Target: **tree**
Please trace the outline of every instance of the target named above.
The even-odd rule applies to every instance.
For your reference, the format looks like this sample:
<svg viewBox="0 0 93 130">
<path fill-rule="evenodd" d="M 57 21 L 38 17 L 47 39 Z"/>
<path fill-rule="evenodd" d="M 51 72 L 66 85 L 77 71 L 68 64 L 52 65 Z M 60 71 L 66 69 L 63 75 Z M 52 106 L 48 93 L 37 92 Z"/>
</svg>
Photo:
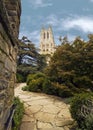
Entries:
<svg viewBox="0 0 93 130">
<path fill-rule="evenodd" d="M 51 59 L 50 63 L 46 70 L 47 75 L 50 76 L 51 80 L 59 83 L 62 84 L 68 85 L 68 87 L 72 87 L 72 85 L 79 88 L 82 87 L 89 88 L 87 87 L 91 88 L 93 84 L 92 85 L 93 77 L 93 45 L 93 41 L 91 40 L 92 38 L 87 42 L 83 41 L 80 37 L 77 37 L 73 42 L 71 45 L 66 39 L 66 42 L 63 44 L 62 44 L 59 46 Z M 79 79 L 81 78 L 84 82 L 84 83 Z M 79 84 L 76 84 L 76 80 L 77 82 Z M 79 83 L 80 81 L 80 85 Z"/>
<path fill-rule="evenodd" d="M 63 39 L 60 35 L 59 40 L 61 42 L 61 46 L 63 44 L 69 43 L 67 36 L 64 36 Z"/>
<path fill-rule="evenodd" d="M 17 64 L 17 73 L 20 78 L 19 74 L 20 75 L 24 77 L 23 80 L 25 80 L 28 74 L 37 72 L 38 71 L 42 71 L 44 66 L 45 66 L 45 63 L 44 56 L 42 56 L 39 54 L 37 49 L 31 41 L 30 40 L 29 41 L 27 37 L 23 36 L 21 40 L 19 40 L 18 49 Z"/>
</svg>

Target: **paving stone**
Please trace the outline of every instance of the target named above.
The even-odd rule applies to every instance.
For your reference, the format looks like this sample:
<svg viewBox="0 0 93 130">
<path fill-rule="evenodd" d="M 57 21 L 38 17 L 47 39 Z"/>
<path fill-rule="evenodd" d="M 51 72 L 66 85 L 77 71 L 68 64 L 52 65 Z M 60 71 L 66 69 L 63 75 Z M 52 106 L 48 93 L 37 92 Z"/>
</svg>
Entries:
<svg viewBox="0 0 93 130">
<path fill-rule="evenodd" d="M 71 120 L 56 120 L 55 124 L 56 124 L 57 127 L 59 127 L 71 125 L 73 124 L 73 121 Z"/>
<path fill-rule="evenodd" d="M 20 130 L 34 130 L 34 123 L 30 122 L 23 122 L 20 127 Z"/>
<path fill-rule="evenodd" d="M 39 93 L 27 92 L 22 91 L 21 88 L 27 84 L 20 84 L 15 90 L 15 95 L 20 97 L 19 98 L 24 102 L 25 108 L 25 113 L 22 122 L 21 126 L 21 130 L 69 130 L 69 125 L 70 127 L 73 123 L 73 121 L 70 114 L 69 109 L 69 105 L 65 104 L 65 102 L 59 98 L 55 96 L 52 96 L 44 94 Z"/>
<path fill-rule="evenodd" d="M 25 114 L 30 116 L 33 117 L 33 113 L 32 113 L 30 109 L 29 111 L 29 106 L 28 108 L 25 108 Z"/>
<path fill-rule="evenodd" d="M 40 130 L 64 130 L 64 128 L 39 128 L 41 129 L 37 129 Z"/>
<path fill-rule="evenodd" d="M 49 123 L 54 122 L 55 116 L 55 115 L 43 112 L 38 112 L 38 113 L 34 115 L 36 119 L 42 122 L 47 122 L 45 123 L 51 122 Z"/>
<path fill-rule="evenodd" d="M 39 99 L 41 100 L 36 101 L 38 100 L 32 101 L 27 102 L 31 105 L 42 105 L 51 104 L 51 102 L 50 102 L 45 99 Z"/>
<path fill-rule="evenodd" d="M 56 114 L 62 109 L 57 107 L 53 104 L 48 104 L 50 105 L 45 105 L 42 110 L 44 112 L 50 113 L 52 114 Z"/>
<path fill-rule="evenodd" d="M 71 116 L 69 109 L 66 107 L 65 109 L 61 109 L 60 114 L 59 112 L 58 117 L 60 117 L 69 118 L 70 120 Z"/>
<path fill-rule="evenodd" d="M 34 118 L 29 115 L 29 116 L 25 114 L 23 117 L 22 122 L 34 122 Z"/>
<path fill-rule="evenodd" d="M 33 105 L 29 107 L 29 108 L 32 114 L 33 112 L 33 114 L 39 112 L 42 108 L 42 106 L 38 105 Z"/>
<path fill-rule="evenodd" d="M 53 127 L 50 123 L 46 123 L 40 122 L 38 121 L 37 125 L 38 129 L 41 128 L 53 128 Z"/>
<path fill-rule="evenodd" d="M 69 130 L 69 127 L 65 126 L 64 129 L 65 130 Z"/>
<path fill-rule="evenodd" d="M 57 106 L 63 108 L 61 109 L 65 109 L 67 106 L 64 102 L 56 100 L 55 100 L 54 104 Z"/>
</svg>

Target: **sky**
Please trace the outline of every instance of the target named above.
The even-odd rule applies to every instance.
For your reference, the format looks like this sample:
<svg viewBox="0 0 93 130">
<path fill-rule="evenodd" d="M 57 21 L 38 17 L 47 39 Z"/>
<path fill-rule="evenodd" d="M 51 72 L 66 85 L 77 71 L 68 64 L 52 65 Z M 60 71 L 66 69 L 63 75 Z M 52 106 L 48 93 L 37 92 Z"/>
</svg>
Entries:
<svg viewBox="0 0 93 130">
<path fill-rule="evenodd" d="M 76 36 L 79 36 L 85 40 L 87 40 L 87 35 L 93 33 L 93 0 L 21 0 L 22 6 L 21 23 L 20 27 L 20 31 L 19 38 L 21 39 L 22 36 L 27 36 L 29 40 L 30 40 L 38 47 L 40 43 L 40 32 L 42 27 L 48 28 L 51 24 L 52 28 L 55 42 L 57 45 L 60 44 L 59 39 L 60 36 L 65 37 L 63 36 L 67 36 L 70 42 L 74 40 Z"/>
</svg>

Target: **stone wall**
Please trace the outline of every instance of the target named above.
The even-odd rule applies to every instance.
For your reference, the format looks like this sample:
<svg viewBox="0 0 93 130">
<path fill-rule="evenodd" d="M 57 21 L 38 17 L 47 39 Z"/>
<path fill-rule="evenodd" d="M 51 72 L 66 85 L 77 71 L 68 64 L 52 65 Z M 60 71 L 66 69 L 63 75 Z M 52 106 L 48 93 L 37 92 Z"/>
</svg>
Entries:
<svg viewBox="0 0 93 130">
<path fill-rule="evenodd" d="M 14 88 L 16 77 L 15 78 L 16 68 L 16 63 L 17 49 L 18 37 L 20 21 L 20 12 L 21 14 L 20 0 L 0 0 L 0 130 L 7 130 L 12 129 L 7 127 L 11 111 L 13 104 L 14 92 Z"/>
</svg>

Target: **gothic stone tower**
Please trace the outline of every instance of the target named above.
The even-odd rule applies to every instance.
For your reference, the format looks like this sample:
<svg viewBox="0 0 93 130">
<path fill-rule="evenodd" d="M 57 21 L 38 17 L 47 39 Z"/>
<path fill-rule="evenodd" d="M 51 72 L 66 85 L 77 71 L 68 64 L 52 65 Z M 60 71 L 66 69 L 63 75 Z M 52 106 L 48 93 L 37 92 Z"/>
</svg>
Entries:
<svg viewBox="0 0 93 130">
<path fill-rule="evenodd" d="M 52 29 L 50 26 L 48 29 L 44 29 L 44 28 L 41 29 L 40 40 L 40 54 L 49 55 L 51 56 L 54 52 L 55 50 L 55 44 L 53 34 Z"/>
</svg>

